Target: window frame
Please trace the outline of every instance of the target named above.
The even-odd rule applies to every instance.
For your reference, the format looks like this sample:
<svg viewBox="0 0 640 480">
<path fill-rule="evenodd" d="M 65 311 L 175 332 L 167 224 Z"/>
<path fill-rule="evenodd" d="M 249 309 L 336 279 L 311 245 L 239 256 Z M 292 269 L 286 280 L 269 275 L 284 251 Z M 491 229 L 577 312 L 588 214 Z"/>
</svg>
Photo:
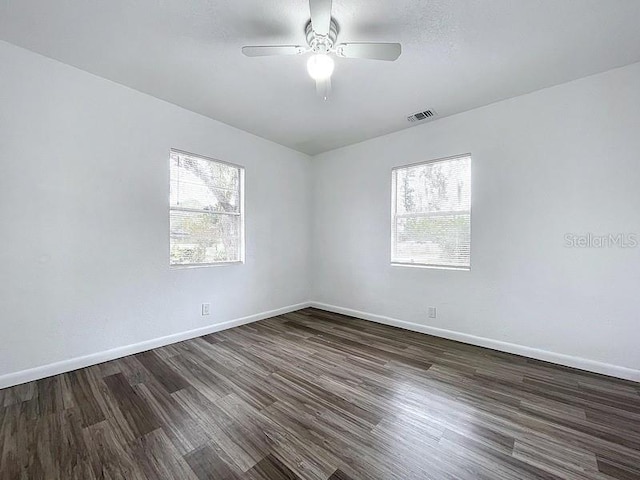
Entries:
<svg viewBox="0 0 640 480">
<path fill-rule="evenodd" d="M 204 213 L 212 215 L 228 215 L 240 217 L 239 260 L 229 261 L 177 264 L 171 263 L 171 229 L 170 224 L 168 230 L 168 239 L 169 265 L 170 269 L 175 269 L 196 268 L 237 265 L 241 265 L 245 263 L 245 200 L 244 196 L 245 188 L 245 167 L 240 165 L 199 154 L 194 153 L 174 148 L 170 148 L 169 157 L 169 168 L 172 155 L 175 154 L 192 157 L 237 168 L 239 173 L 238 193 L 239 197 L 239 214 L 227 212 L 217 212 L 188 208 L 172 206 L 169 195 L 169 223 L 172 210 L 176 211 L 200 213 Z M 171 174 L 169 171 L 169 186 L 171 183 Z"/>
<path fill-rule="evenodd" d="M 465 153 L 456 155 L 396 166 L 391 169 L 391 239 L 390 262 L 390 266 L 421 268 L 440 270 L 471 271 L 472 261 L 472 198 L 473 192 L 472 169 L 473 159 L 471 153 Z M 398 214 L 397 209 L 397 171 L 408 168 L 455 160 L 469 157 L 471 182 L 470 187 L 470 201 L 468 213 L 469 217 L 469 266 L 462 266 L 394 261 L 397 241 L 397 218 L 423 217 L 438 216 L 426 213 L 404 214 Z M 443 212 L 446 213 L 467 213 L 467 210 L 456 212 Z"/>
</svg>

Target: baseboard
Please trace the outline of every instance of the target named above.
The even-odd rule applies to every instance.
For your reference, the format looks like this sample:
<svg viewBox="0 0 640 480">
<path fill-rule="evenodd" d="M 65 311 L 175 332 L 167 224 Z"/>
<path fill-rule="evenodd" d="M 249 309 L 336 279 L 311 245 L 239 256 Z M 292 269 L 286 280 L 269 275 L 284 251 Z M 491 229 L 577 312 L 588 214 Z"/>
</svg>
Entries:
<svg viewBox="0 0 640 480">
<path fill-rule="evenodd" d="M 280 315 L 305 308 L 310 306 L 310 301 L 298 304 L 292 305 L 204 327 L 120 347 L 80 357 L 73 358 L 0 376 L 0 389 L 9 387 L 82 368 L 123 357 L 186 340 Z"/>
<path fill-rule="evenodd" d="M 342 307 L 311 301 L 310 306 L 318 309 L 350 316 L 374 322 L 393 326 L 434 336 L 444 338 L 508 353 L 510 353 L 548 362 L 632 381 L 640 382 L 640 370 L 630 368 L 548 351 L 492 339 L 424 325 Z"/>
<path fill-rule="evenodd" d="M 439 328 L 428 326 L 384 316 L 318 302 L 304 302 L 196 329 L 104 351 L 49 364 L 0 376 L 0 389 L 28 382 L 82 368 L 175 343 L 291 312 L 311 306 L 326 311 L 342 314 L 375 322 L 452 340 L 536 359 L 628 380 L 640 382 L 640 370 L 615 365 L 510 343 Z"/>
</svg>

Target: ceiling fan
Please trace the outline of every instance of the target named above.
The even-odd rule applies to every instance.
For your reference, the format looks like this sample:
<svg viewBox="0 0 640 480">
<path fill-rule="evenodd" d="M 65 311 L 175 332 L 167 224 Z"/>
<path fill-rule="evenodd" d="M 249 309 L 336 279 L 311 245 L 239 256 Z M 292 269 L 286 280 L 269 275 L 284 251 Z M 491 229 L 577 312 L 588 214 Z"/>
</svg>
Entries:
<svg viewBox="0 0 640 480">
<path fill-rule="evenodd" d="M 337 44 L 338 26 L 335 20 L 331 15 L 332 0 L 309 0 L 311 18 L 307 23 L 305 29 L 307 45 L 246 46 L 241 49 L 245 56 L 251 57 L 281 55 L 301 55 L 309 52 L 313 53 L 307 63 L 307 69 L 309 74 L 316 82 L 317 93 L 326 100 L 331 90 L 331 76 L 334 70 L 334 61 L 330 55 L 331 54 L 346 58 L 359 58 L 390 61 L 396 60 L 401 55 L 401 45 L 397 43 L 345 43 Z"/>
</svg>

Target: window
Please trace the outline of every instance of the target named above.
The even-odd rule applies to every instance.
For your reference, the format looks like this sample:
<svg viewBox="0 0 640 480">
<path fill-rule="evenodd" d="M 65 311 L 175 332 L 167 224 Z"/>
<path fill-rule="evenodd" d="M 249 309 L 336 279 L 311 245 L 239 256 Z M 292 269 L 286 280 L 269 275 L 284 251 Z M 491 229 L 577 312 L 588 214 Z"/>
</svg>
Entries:
<svg viewBox="0 0 640 480">
<path fill-rule="evenodd" d="M 416 265 L 470 270 L 471 214 L 471 155 L 465 155 L 435 161 L 395 168 L 392 172 L 392 249 L 391 258 L 392 264 L 407 265 Z"/>
<path fill-rule="evenodd" d="M 170 266 L 210 265 L 243 261 L 244 251 L 244 218 L 243 191 L 244 169 L 238 166 L 225 163 L 175 150 L 171 150 L 170 157 Z"/>
</svg>

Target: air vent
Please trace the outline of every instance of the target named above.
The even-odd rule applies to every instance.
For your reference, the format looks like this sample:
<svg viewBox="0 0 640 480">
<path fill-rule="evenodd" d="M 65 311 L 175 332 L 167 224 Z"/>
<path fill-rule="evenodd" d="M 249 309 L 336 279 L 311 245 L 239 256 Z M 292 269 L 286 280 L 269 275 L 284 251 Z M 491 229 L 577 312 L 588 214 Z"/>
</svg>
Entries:
<svg viewBox="0 0 640 480">
<path fill-rule="evenodd" d="M 436 112 L 432 110 L 427 110 L 408 116 L 407 119 L 410 122 L 417 122 L 429 119 L 435 116 L 436 116 Z"/>
</svg>

